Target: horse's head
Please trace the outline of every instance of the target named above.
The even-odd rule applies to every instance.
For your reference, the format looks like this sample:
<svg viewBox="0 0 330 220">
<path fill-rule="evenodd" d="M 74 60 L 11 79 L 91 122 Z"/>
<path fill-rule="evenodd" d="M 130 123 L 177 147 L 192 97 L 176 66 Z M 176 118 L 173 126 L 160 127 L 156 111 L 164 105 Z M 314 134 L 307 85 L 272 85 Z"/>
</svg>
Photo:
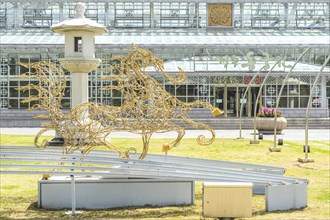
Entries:
<svg viewBox="0 0 330 220">
<path fill-rule="evenodd" d="M 130 62 L 134 62 L 134 66 L 140 68 L 145 68 L 151 66 L 155 68 L 155 69 L 160 67 L 162 68 L 165 66 L 164 65 L 163 61 L 154 55 L 151 51 L 141 48 L 140 48 L 133 44 L 129 51 L 128 60 L 129 58 Z"/>
<path fill-rule="evenodd" d="M 165 71 L 164 66 L 164 62 L 159 58 L 154 55 L 151 51 L 141 48 L 137 47 L 136 45 L 132 44 L 132 46 L 129 50 L 128 56 L 126 57 L 125 58 L 125 62 L 129 64 L 130 68 L 138 75 L 143 76 L 143 78 L 147 78 L 149 77 L 145 71 L 145 68 L 149 67 L 153 67 L 154 68 L 156 72 L 160 72 L 166 79 L 175 84 L 179 84 L 184 82 L 187 78 L 186 73 L 180 68 L 178 68 L 178 75 L 175 77 L 169 76 Z"/>
</svg>

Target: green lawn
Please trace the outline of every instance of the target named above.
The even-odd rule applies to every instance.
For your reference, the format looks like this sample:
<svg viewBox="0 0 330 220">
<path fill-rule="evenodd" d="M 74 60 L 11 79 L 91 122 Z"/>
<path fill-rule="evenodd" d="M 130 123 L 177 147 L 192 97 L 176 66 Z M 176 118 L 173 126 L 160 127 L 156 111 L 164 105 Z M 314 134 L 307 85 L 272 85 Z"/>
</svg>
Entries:
<svg viewBox="0 0 330 220">
<path fill-rule="evenodd" d="M 272 146 L 272 141 L 264 141 L 258 145 L 250 145 L 248 139 L 216 139 L 212 145 L 206 146 L 201 146 L 197 145 L 195 139 L 183 139 L 180 147 L 171 150 L 168 155 L 174 155 L 224 160 L 278 166 L 286 168 L 286 175 L 291 176 L 305 178 L 310 180 L 308 187 L 308 207 L 301 210 L 293 210 L 282 212 L 273 212 L 269 213 L 265 212 L 265 203 L 264 196 L 253 196 L 253 217 L 250 219 L 330 219 L 330 154 L 328 141 L 310 141 L 311 151 L 310 157 L 315 159 L 315 163 L 302 164 L 297 162 L 297 158 L 305 156 L 302 151 L 303 141 L 298 141 L 294 142 L 286 141 L 281 153 L 269 153 L 268 148 Z M 0 215 L 2 219 L 37 219 L 35 218 L 56 219 L 71 218 L 71 216 L 66 216 L 63 210 L 58 211 L 38 209 L 36 205 L 37 201 L 37 181 L 41 176 L 15 175 L 0 175 L 1 186 L 0 191 Z M 113 209 L 92 211 L 88 210 L 84 210 L 82 214 L 77 215 L 76 218 L 84 218 L 93 219 L 97 218 L 110 219 L 156 219 L 160 218 L 167 219 L 203 219 L 202 212 L 202 194 L 201 183 L 197 183 L 196 188 L 196 198 L 195 205 L 188 206 L 153 208 L 149 207 Z M 22 135 L 0 135 L 0 141 L 1 145 L 32 146 L 34 137 Z M 138 139 L 112 139 L 113 145 L 124 147 L 128 146 L 136 147 L 141 151 L 141 141 Z M 161 153 L 161 148 L 162 144 L 172 141 L 168 139 L 152 139 L 149 153 Z"/>
</svg>

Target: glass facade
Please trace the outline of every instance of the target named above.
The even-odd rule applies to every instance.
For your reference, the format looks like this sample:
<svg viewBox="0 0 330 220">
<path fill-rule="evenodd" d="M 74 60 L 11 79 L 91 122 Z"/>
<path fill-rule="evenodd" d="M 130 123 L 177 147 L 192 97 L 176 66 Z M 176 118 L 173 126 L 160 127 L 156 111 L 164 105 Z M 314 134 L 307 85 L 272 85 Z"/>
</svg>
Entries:
<svg viewBox="0 0 330 220">
<path fill-rule="evenodd" d="M 187 101 L 202 100 L 216 104 L 216 99 L 222 98 L 217 95 L 218 88 L 230 85 L 241 88 L 245 88 L 250 81 L 256 70 L 267 62 L 258 60 L 255 64 L 254 73 L 249 73 L 248 67 L 242 68 L 249 64 L 245 57 L 237 56 L 238 61 L 237 66 L 241 66 L 241 71 L 235 70 L 230 62 L 225 62 L 225 57 L 231 55 L 232 58 L 236 50 L 227 51 L 229 55 L 214 57 L 216 56 L 190 56 L 201 51 L 185 51 L 180 54 L 173 52 L 155 50 L 156 54 L 165 60 L 165 69 L 174 76 L 177 72 L 176 66 L 180 66 L 187 71 L 188 79 L 186 83 L 182 85 L 173 85 L 165 80 L 163 76 L 158 75 L 151 69 L 148 70 L 164 87 L 168 91 L 175 95 L 180 100 Z M 16 49 L 15 53 L 8 49 L 1 52 L 1 108 L 25 108 L 30 107 L 28 103 L 23 104 L 20 101 L 32 94 L 28 91 L 17 91 L 16 88 L 34 82 L 31 80 L 27 79 L 21 80 L 18 76 L 30 70 L 18 64 L 21 63 L 30 63 L 45 60 L 56 62 L 59 57 L 63 56 L 63 52 L 60 48 L 52 52 L 46 49 L 20 50 Z M 301 59 L 310 64 L 304 64 L 310 67 L 316 67 L 309 74 L 299 72 L 306 67 L 298 64 L 295 71 L 285 87 L 281 98 L 280 107 L 285 108 L 306 108 L 311 87 L 314 82 L 319 65 L 315 64 L 315 59 L 311 59 L 311 54 L 321 52 L 318 57 L 320 57 L 325 50 L 319 49 L 313 49 L 309 55 L 308 53 Z M 102 91 L 101 88 L 110 84 L 115 85 L 116 81 L 102 81 L 98 79 L 110 73 L 99 71 L 90 72 L 89 89 L 89 93 L 90 101 L 100 102 L 111 105 L 120 105 L 123 101 L 121 95 L 115 91 Z M 274 74 L 277 76 L 270 76 L 266 81 L 262 97 L 264 106 L 271 107 L 275 106 L 277 96 L 283 82 L 284 74 L 290 69 L 292 62 L 296 57 L 292 56 L 280 66 Z M 67 89 L 63 101 L 62 108 L 70 108 L 70 74 L 68 73 Z M 99 50 L 96 53 L 98 58 L 105 58 L 114 53 L 124 55 L 126 50 L 111 51 Z M 254 83 L 254 87 L 258 88 L 263 80 L 267 71 L 263 71 Z M 274 53 L 270 54 L 269 66 L 274 65 L 274 61 L 279 51 L 273 48 Z M 321 81 L 319 81 L 317 91 L 315 92 L 315 98 L 321 97 Z M 313 103 L 313 107 L 317 108 L 321 107 L 320 103 Z M 177 59 L 181 62 L 172 63 Z M 330 94 L 327 89 L 327 98 Z M 281 53 L 285 53 L 285 48 Z"/>
<path fill-rule="evenodd" d="M 207 27 L 207 2 L 196 3 L 182 2 L 144 2 L 122 1 L 116 2 L 103 0 L 96 2 L 86 2 L 86 17 L 92 19 L 109 28 L 203 28 Z M 236 3 L 233 0 L 233 23 L 235 28 L 250 28 L 254 29 L 263 28 L 279 29 L 277 28 L 329 29 L 329 2 L 326 1 L 322 2 L 317 1 L 305 3 L 304 1 L 296 2 L 292 3 L 285 1 L 279 3 L 275 2 L 264 1 L 250 3 L 248 2 Z M 74 17 L 74 8 L 75 2 L 65 1 L 56 1 L 44 3 L 41 1 L 33 1 L 29 2 L 23 1 L 9 1 L 0 4 L 0 27 L 9 29 L 22 27 L 29 28 L 46 28 L 63 20 Z"/>
<path fill-rule="evenodd" d="M 312 86 L 314 82 L 315 78 L 314 76 L 292 76 L 284 87 L 280 101 L 279 106 L 282 108 L 307 108 L 308 100 Z M 284 77 L 270 77 L 267 81 L 263 94 L 264 106 L 269 107 L 275 107 L 278 95 L 283 84 Z M 313 96 L 312 95 L 313 100 L 318 100 L 321 96 L 321 91 L 320 89 L 321 85 L 321 81 L 319 80 L 317 87 L 314 91 Z M 311 103 L 313 108 L 321 108 L 321 103 L 316 101 Z"/>
<path fill-rule="evenodd" d="M 171 76 L 178 73 L 177 66 L 187 71 L 188 79 L 183 85 L 173 85 L 151 68 L 147 70 L 164 88 L 181 100 L 189 102 L 197 100 L 201 100 L 226 109 L 227 113 L 237 116 L 239 103 L 244 103 L 244 115 L 250 116 L 254 105 L 258 103 L 267 107 L 274 107 L 285 76 L 305 49 L 311 48 L 298 62 L 285 86 L 279 103 L 281 108 L 306 108 L 312 85 L 316 76 L 329 53 L 329 46 L 319 41 L 317 37 L 327 40 L 329 36 L 329 3 L 320 1 L 308 4 L 303 1 L 283 2 L 256 1 L 252 2 L 232 1 L 232 26 L 228 28 L 216 28 L 208 26 L 208 2 L 162 2 L 154 1 L 138 2 L 122 1 L 118 2 L 108 1 L 86 2 L 87 9 L 85 16 L 111 29 L 109 35 L 96 39 L 96 57 L 101 59 L 117 55 L 125 55 L 131 42 L 139 43 L 165 61 L 165 69 Z M 0 4 L 0 23 L 2 42 L 5 42 L 0 52 L 0 108 L 9 109 L 24 109 L 30 107 L 31 103 L 21 103 L 24 98 L 33 95 L 33 91 L 17 91 L 16 88 L 30 83 L 36 83 L 31 79 L 21 79 L 17 77 L 25 72 L 31 71 L 18 64 L 49 60 L 55 62 L 64 57 L 64 46 L 60 38 L 49 30 L 51 26 L 66 19 L 74 18 L 74 7 L 77 2 L 60 0 L 47 3 L 40 1 L 5 1 Z M 89 74 L 89 100 L 110 105 L 121 105 L 124 100 L 116 90 L 100 90 L 103 86 L 116 85 L 116 81 L 102 81 L 98 79 L 110 73 L 97 70 Z M 313 94 L 312 108 L 330 108 L 329 63 L 321 77 Z M 71 108 L 70 74 L 67 72 L 68 80 L 61 108 Z M 245 99 L 242 97 L 251 78 L 264 66 Z M 266 74 L 279 59 L 283 59 L 275 67 L 272 74 L 266 80 L 264 88 L 260 88 Z M 262 100 L 256 100 L 256 94 L 262 89 Z M 188 46 L 181 45 L 180 42 L 190 42 Z M 310 46 L 309 43 L 314 41 L 319 44 Z M 115 43 L 125 42 L 117 47 Z M 107 64 L 103 63 L 100 68 Z"/>
</svg>

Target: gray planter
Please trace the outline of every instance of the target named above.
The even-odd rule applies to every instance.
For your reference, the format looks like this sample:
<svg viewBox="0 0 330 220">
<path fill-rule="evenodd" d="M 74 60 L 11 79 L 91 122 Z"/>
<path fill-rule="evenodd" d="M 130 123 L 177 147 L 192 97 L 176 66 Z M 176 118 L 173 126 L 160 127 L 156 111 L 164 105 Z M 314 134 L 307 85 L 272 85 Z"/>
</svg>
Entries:
<svg viewBox="0 0 330 220">
<path fill-rule="evenodd" d="M 265 117 L 257 117 L 256 120 L 256 129 L 257 129 L 259 133 L 268 134 L 274 134 L 275 118 Z M 281 134 L 282 130 L 286 128 L 287 126 L 287 122 L 286 118 L 282 117 L 278 117 L 276 122 L 277 126 L 277 134 Z"/>
</svg>

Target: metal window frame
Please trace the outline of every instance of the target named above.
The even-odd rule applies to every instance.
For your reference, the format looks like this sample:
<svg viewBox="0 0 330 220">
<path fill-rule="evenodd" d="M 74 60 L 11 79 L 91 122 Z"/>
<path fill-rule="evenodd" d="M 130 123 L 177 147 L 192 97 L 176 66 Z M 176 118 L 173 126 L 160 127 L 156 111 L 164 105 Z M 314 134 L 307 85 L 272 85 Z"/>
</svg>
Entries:
<svg viewBox="0 0 330 220">
<path fill-rule="evenodd" d="M 35 8 L 23 8 L 23 27 L 28 28 L 47 28 L 52 26 L 52 20 L 53 9 L 51 8 L 43 8 L 39 9 Z M 43 23 L 46 22 L 46 24 Z"/>
</svg>

